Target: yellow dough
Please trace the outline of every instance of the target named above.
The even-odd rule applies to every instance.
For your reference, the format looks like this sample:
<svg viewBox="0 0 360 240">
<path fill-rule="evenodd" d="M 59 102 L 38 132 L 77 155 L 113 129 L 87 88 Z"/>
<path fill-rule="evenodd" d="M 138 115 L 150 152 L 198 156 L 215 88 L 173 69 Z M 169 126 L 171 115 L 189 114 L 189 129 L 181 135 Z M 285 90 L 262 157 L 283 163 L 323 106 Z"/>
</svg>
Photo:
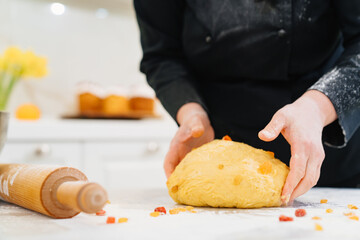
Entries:
<svg viewBox="0 0 360 240">
<path fill-rule="evenodd" d="M 189 152 L 186 156 L 176 168 L 168 180 L 167 185 L 170 195 L 177 203 L 195 206 L 228 207 L 245 208 L 275 207 L 281 205 L 281 192 L 289 170 L 287 166 L 279 160 L 274 158 L 274 153 L 254 148 L 246 144 L 232 141 L 220 140 L 215 140 Z"/>
</svg>

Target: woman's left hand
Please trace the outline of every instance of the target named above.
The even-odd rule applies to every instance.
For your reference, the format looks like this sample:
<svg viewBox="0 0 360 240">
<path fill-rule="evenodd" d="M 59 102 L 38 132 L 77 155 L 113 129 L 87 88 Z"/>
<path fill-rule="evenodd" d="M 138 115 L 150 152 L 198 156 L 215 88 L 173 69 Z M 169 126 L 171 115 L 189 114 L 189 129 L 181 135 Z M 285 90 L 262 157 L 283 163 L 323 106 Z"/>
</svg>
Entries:
<svg viewBox="0 0 360 240">
<path fill-rule="evenodd" d="M 293 103 L 285 106 L 275 113 L 269 124 L 263 130 L 259 132 L 259 138 L 264 141 L 273 141 L 281 133 L 290 145 L 291 149 L 290 170 L 283 188 L 281 200 L 286 204 L 311 189 L 317 182 L 320 176 L 320 169 L 325 156 L 322 140 L 322 132 L 324 127 L 334 121 L 337 117 L 335 110 L 330 100 L 321 92 L 314 90 L 309 90 Z"/>
</svg>

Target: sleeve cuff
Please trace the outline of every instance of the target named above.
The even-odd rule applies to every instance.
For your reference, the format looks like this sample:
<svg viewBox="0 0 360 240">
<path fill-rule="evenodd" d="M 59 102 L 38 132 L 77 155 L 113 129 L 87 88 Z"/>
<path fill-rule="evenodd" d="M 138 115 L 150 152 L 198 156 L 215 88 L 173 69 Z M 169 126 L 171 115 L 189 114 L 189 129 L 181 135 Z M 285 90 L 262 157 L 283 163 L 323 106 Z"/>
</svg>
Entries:
<svg viewBox="0 0 360 240">
<path fill-rule="evenodd" d="M 192 84 L 185 80 L 183 81 L 179 80 L 170 83 L 163 87 L 157 91 L 157 96 L 160 101 L 164 107 L 172 117 L 178 124 L 176 117 L 178 111 L 184 104 L 192 102 L 200 104 L 208 114 L 208 110 L 203 100 L 199 95 L 195 88 Z"/>
</svg>

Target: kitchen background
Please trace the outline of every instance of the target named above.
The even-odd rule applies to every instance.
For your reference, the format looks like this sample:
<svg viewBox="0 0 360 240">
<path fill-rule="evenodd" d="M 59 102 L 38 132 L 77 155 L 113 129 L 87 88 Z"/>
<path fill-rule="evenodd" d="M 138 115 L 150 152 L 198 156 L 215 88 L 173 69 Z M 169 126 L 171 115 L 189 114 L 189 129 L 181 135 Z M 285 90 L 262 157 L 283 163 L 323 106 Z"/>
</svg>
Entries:
<svg viewBox="0 0 360 240">
<path fill-rule="evenodd" d="M 24 50 L 32 50 L 38 55 L 46 57 L 48 73 L 44 78 L 20 81 L 14 90 L 8 106 L 11 116 L 7 143 L 0 157 L 0 162 L 46 164 L 57 164 L 74 166 L 84 171 L 91 180 L 100 182 L 109 188 L 134 187 L 146 185 L 163 187 L 165 183 L 162 163 L 172 136 L 176 130 L 176 125 L 163 109 L 157 101 L 155 110 L 158 117 L 138 120 L 116 120 L 62 119 L 61 116 L 78 114 L 78 82 L 90 81 L 109 88 L 113 86 L 138 87 L 143 88 L 146 83 L 144 75 L 139 72 L 139 63 L 142 56 L 137 23 L 131 0 L 63 0 L 59 2 L 44 0 L 0 0 L 0 53 L 10 46 L 16 46 Z M 14 116 L 17 108 L 23 103 L 32 103 L 41 110 L 41 119 L 33 121 L 16 120 Z"/>
<path fill-rule="evenodd" d="M 77 82 L 86 80 L 100 83 L 105 85 L 145 83 L 145 77 L 139 72 L 138 67 L 141 56 L 141 49 L 139 39 L 139 33 L 131 0 L 65 0 L 61 2 L 66 9 L 63 13 L 55 7 L 51 10 L 53 1 L 41 0 L 0 0 L 0 48 L 1 52 L 11 45 L 15 45 L 25 49 L 30 49 L 40 55 L 47 57 L 49 73 L 44 79 L 23 82 L 17 86 L 10 102 L 9 110 L 14 110 L 19 104 L 30 101 L 35 102 L 46 115 L 59 115 L 75 108 L 75 87 Z"/>
</svg>

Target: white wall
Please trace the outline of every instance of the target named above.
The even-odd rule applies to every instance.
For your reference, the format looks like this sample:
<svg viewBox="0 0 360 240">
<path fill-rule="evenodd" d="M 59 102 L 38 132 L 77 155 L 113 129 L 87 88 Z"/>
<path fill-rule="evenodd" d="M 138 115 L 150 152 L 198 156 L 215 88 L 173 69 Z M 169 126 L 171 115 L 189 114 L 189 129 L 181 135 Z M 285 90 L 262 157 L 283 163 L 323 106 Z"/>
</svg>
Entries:
<svg viewBox="0 0 360 240">
<path fill-rule="evenodd" d="M 75 109 L 75 86 L 78 81 L 87 80 L 94 81 L 106 85 L 121 83 L 128 84 L 145 82 L 145 77 L 139 72 L 138 67 L 141 56 L 141 52 L 138 29 L 131 0 L 57 0 L 66 5 L 66 13 L 60 16 L 53 15 L 50 11 L 50 5 L 53 1 L 43 0 L 0 0 L 0 52 L 10 45 L 15 45 L 25 49 L 32 49 L 38 54 L 48 57 L 49 75 L 41 80 L 35 79 L 25 81 L 20 83 L 14 92 L 8 110 L 13 111 L 19 104 L 30 101 L 36 103 L 42 110 L 45 115 L 59 115 Z M 104 19 L 99 19 L 94 15 L 97 8 L 107 8 L 110 15 Z"/>
</svg>

